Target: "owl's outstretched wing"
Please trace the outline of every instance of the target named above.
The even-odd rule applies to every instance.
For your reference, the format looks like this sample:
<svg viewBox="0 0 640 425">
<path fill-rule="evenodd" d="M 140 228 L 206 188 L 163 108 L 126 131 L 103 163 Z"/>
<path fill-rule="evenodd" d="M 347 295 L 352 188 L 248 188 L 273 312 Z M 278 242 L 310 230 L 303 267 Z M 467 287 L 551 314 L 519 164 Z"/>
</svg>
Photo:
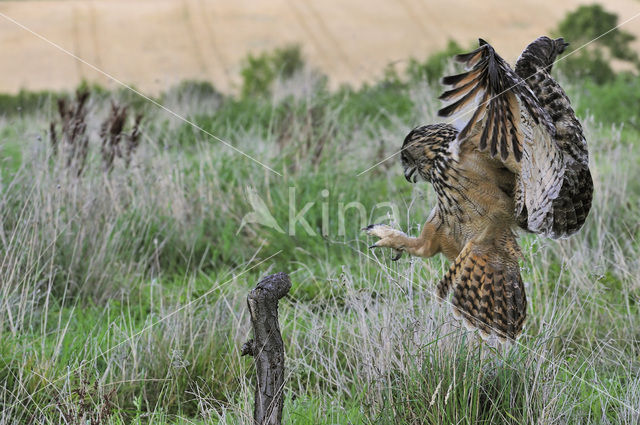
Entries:
<svg viewBox="0 0 640 425">
<path fill-rule="evenodd" d="M 556 130 L 549 114 L 540 105 L 535 95 L 528 86 L 495 51 L 488 43 L 480 39 L 480 47 L 472 52 L 456 56 L 456 60 L 466 65 L 467 72 L 443 78 L 443 83 L 454 87 L 441 95 L 440 99 L 451 102 L 439 111 L 440 116 L 457 118 L 456 125 L 461 128 L 456 143 L 474 143 L 478 149 L 503 162 L 505 166 L 518 177 L 514 195 L 516 207 L 515 214 L 521 226 L 533 232 L 552 235 L 554 215 L 553 202 L 560 194 L 565 170 L 562 151 L 554 139 Z"/>
</svg>

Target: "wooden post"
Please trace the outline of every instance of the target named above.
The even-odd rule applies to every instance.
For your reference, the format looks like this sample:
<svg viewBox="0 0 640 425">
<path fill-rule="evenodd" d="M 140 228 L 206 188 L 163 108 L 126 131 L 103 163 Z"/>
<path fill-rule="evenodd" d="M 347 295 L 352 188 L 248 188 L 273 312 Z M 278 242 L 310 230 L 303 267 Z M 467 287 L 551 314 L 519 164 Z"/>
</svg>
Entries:
<svg viewBox="0 0 640 425">
<path fill-rule="evenodd" d="M 278 300 L 286 295 L 292 286 L 288 274 L 280 272 L 263 278 L 249 294 L 247 298 L 254 334 L 254 338 L 246 342 L 242 348 L 242 355 L 250 355 L 254 357 L 257 374 L 255 393 L 254 420 L 255 425 L 281 425 L 284 396 L 284 348 L 278 321 Z"/>
</svg>

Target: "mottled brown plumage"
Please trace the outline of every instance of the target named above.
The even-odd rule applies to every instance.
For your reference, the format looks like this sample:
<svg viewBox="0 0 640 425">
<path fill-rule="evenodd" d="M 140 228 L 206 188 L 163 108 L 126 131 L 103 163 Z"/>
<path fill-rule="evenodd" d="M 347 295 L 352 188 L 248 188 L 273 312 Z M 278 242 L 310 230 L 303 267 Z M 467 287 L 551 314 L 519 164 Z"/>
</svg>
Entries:
<svg viewBox="0 0 640 425">
<path fill-rule="evenodd" d="M 454 313 L 483 334 L 514 339 L 521 333 L 526 315 L 526 298 L 518 263 L 522 256 L 514 232 L 517 228 L 555 238 L 566 237 L 578 231 L 584 223 L 591 205 L 593 187 L 588 165 L 587 145 L 580 125 L 565 93 L 549 73 L 553 62 L 566 46 L 565 40 L 540 37 L 528 46 L 516 63 L 515 72 L 483 39 L 476 51 L 455 57 L 468 68 L 464 73 L 444 78 L 443 83 L 453 86 L 439 98 L 450 103 L 440 110 L 440 116 L 456 118 L 462 125 L 438 124 L 419 127 L 411 131 L 405 139 L 401 153 L 405 177 L 412 183 L 420 177 L 432 184 L 437 196 L 437 203 L 418 238 L 413 238 L 386 225 L 372 225 L 367 228 L 368 233 L 379 238 L 374 247 L 388 247 L 417 256 L 429 257 L 442 252 L 453 262 L 437 288 L 438 296 L 445 299 L 453 288 Z"/>
</svg>

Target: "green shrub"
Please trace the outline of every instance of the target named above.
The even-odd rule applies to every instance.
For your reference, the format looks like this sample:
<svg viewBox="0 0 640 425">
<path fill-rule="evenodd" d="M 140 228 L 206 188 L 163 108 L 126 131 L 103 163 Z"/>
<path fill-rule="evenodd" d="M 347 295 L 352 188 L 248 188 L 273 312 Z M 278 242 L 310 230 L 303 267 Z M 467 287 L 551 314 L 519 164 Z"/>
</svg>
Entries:
<svg viewBox="0 0 640 425">
<path fill-rule="evenodd" d="M 249 55 L 246 59 L 241 71 L 242 81 L 243 79 L 241 94 L 243 98 L 254 96 L 263 96 L 269 94 L 272 88 L 274 81 L 279 77 L 286 79 L 292 76 L 304 67 L 304 62 L 300 47 L 296 45 L 291 45 L 276 49 L 272 53 L 264 52 L 257 56 Z"/>
<path fill-rule="evenodd" d="M 618 28 L 618 15 L 605 11 L 601 5 L 593 4 L 579 6 L 575 11 L 571 12 L 560 22 L 556 33 L 571 43 L 564 57 L 558 61 L 558 67 L 566 76 L 581 78 L 589 78 L 599 84 L 613 80 L 615 74 L 610 65 L 610 59 L 617 59 L 635 65 L 637 68 L 640 64 L 637 52 L 633 50 L 630 43 L 635 40 L 635 36 Z M 580 49 L 579 53 L 571 54 L 575 49 Z"/>
<path fill-rule="evenodd" d="M 640 131 L 640 123 L 638 120 L 637 113 L 640 108 L 640 82 L 637 77 L 628 73 L 617 74 L 612 80 L 600 85 L 597 81 L 586 81 L 578 94 L 579 97 L 576 103 L 576 108 L 578 115 L 583 116 L 590 114 L 594 115 L 599 122 L 617 124 L 622 123 Z"/>
<path fill-rule="evenodd" d="M 457 43 L 453 40 L 449 40 L 446 48 L 429 56 L 424 62 L 411 58 L 406 72 L 410 81 L 415 81 L 426 80 L 432 83 L 439 81 L 443 76 L 447 62 L 454 56 L 464 52 L 464 49 Z"/>
<path fill-rule="evenodd" d="M 565 58 L 558 63 L 558 67 L 561 73 L 572 78 L 583 80 L 587 79 L 601 85 L 613 81 L 616 75 L 609 63 L 604 57 L 602 52 L 598 50 L 591 52 L 583 50 Z"/>
<path fill-rule="evenodd" d="M 220 102 L 224 97 L 209 81 L 184 80 L 170 88 L 161 95 L 160 99 L 163 104 L 169 99 L 175 102 L 185 103 L 190 102 L 200 103 L 205 100 L 209 99 L 213 99 Z"/>
<path fill-rule="evenodd" d="M 32 91 L 20 90 L 16 95 L 4 94 L 0 94 L 0 116 L 8 116 L 33 113 L 37 111 L 46 110 L 50 109 L 55 103 L 55 98 L 59 95 L 51 91 Z"/>
</svg>

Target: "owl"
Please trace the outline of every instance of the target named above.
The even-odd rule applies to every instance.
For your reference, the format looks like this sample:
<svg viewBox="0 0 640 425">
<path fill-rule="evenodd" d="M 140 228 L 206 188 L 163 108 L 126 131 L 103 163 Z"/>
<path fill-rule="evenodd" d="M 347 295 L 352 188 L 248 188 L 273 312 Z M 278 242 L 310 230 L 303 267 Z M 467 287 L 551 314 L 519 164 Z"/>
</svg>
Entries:
<svg viewBox="0 0 640 425">
<path fill-rule="evenodd" d="M 446 104 L 439 112 L 440 117 L 451 117 L 451 122 L 416 127 L 405 138 L 400 154 L 405 177 L 411 184 L 423 179 L 433 185 L 437 201 L 418 237 L 411 237 L 387 225 L 375 224 L 364 228 L 368 234 L 378 238 L 372 247 L 392 247 L 400 255 L 404 252 L 414 256 L 430 257 L 442 252 L 450 261 L 450 267 L 437 286 L 436 295 L 445 301 L 450 295 L 454 315 L 464 320 L 466 325 L 479 330 L 483 337 L 494 335 L 503 340 L 514 340 L 521 334 L 525 320 L 527 302 L 519 265 L 522 255 L 517 240 L 517 231 L 525 231 L 554 238 L 565 238 L 577 232 L 584 224 L 592 203 L 593 185 L 588 163 L 588 150 L 582 127 L 575 114 L 566 93 L 550 74 L 553 63 L 568 45 L 562 38 L 552 39 L 543 36 L 530 43 L 519 57 L 513 70 L 495 51 L 493 47 L 481 39 L 477 50 L 456 56 L 456 60 L 466 66 L 465 72 L 443 78 L 443 85 L 452 86 L 439 97 Z"/>
</svg>

